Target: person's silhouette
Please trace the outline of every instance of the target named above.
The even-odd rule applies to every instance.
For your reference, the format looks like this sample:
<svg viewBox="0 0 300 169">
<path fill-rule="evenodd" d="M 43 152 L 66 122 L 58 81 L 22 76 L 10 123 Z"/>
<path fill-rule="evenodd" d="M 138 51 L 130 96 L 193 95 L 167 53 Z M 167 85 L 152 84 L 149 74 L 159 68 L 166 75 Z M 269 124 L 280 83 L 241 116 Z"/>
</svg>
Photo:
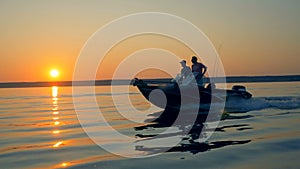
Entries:
<svg viewBox="0 0 300 169">
<path fill-rule="evenodd" d="M 198 58 L 195 56 L 193 56 L 191 60 L 192 64 L 193 63 L 191 67 L 192 69 L 192 71 L 197 81 L 198 85 L 204 86 L 203 85 L 203 77 L 207 70 L 207 68 L 204 64 L 197 62 Z"/>
<path fill-rule="evenodd" d="M 191 73 L 191 71 L 190 66 L 189 68 L 186 64 L 186 61 L 184 60 L 183 59 L 180 63 L 182 67 L 181 72 L 181 76 L 182 80 L 187 78 Z"/>
</svg>

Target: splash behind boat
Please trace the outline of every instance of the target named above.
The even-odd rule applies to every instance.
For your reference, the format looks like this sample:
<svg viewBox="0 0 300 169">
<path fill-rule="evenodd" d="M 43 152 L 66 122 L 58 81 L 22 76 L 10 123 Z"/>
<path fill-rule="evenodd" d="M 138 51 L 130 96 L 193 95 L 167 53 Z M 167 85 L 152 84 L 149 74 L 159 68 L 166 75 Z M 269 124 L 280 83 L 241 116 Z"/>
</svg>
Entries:
<svg viewBox="0 0 300 169">
<path fill-rule="evenodd" d="M 179 111 L 181 106 L 186 106 L 182 104 L 181 98 L 182 98 L 181 94 L 183 93 L 189 96 L 183 98 L 191 100 L 185 100 L 184 104 L 185 103 L 191 103 L 195 100 L 199 101 L 198 105 L 199 107 L 199 111 L 208 110 L 211 103 L 222 102 L 226 101 L 233 99 L 244 99 L 242 100 L 250 99 L 252 96 L 246 89 L 244 86 L 236 85 L 231 88 L 233 89 L 216 89 L 213 85 L 209 84 L 205 87 L 196 85 L 198 89 L 200 100 L 192 97 L 196 94 L 191 90 L 191 86 L 187 85 L 188 86 L 179 86 L 178 83 L 170 81 L 171 82 L 166 82 L 146 81 L 140 80 L 142 79 L 135 78 L 132 84 L 138 88 L 145 98 L 153 104 L 161 108 L 165 109 L 165 111 L 171 110 L 174 111 Z M 154 91 L 160 91 L 161 94 L 158 93 L 154 98 L 151 98 L 151 93 Z M 165 97 L 165 99 L 161 99 L 161 97 Z M 218 95 L 222 93 L 224 95 Z M 166 102 L 162 101 L 166 100 Z"/>
</svg>

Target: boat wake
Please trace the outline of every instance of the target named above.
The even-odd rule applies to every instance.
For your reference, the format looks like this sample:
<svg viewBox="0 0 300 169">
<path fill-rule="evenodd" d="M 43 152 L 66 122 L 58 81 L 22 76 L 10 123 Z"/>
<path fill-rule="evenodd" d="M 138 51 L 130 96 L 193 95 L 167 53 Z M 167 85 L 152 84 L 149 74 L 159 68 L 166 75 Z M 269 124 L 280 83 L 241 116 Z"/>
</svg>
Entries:
<svg viewBox="0 0 300 169">
<path fill-rule="evenodd" d="M 281 109 L 295 109 L 300 108 L 300 97 L 294 96 L 282 96 L 280 97 L 254 97 L 248 100 L 234 99 L 230 100 L 226 102 L 226 111 L 229 112 L 245 112 L 270 108 Z"/>
</svg>

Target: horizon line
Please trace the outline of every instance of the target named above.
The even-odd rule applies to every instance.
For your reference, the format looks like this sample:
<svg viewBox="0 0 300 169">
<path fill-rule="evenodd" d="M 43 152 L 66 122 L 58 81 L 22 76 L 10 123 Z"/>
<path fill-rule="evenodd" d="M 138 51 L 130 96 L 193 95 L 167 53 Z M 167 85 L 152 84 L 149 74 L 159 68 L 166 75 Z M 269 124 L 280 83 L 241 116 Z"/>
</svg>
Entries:
<svg viewBox="0 0 300 169">
<path fill-rule="evenodd" d="M 231 76 L 217 77 L 204 77 L 207 78 L 244 78 L 248 77 L 252 78 L 267 77 L 300 77 L 300 74 L 288 74 L 284 75 L 240 75 L 242 76 L 236 75 Z M 69 82 L 73 82 L 73 80 L 60 80 L 58 81 L 51 80 L 47 81 L 0 81 L 0 84 L 11 83 L 51 83 L 58 82 L 56 83 Z M 129 79 L 121 78 L 119 79 L 99 79 L 91 80 L 93 79 L 87 80 L 78 80 L 77 82 L 97 81 L 111 81 L 116 80 L 114 81 L 123 80 L 132 80 L 134 79 Z M 138 78 L 140 79 L 151 80 L 155 80 L 160 79 L 162 80 L 171 79 L 173 78 L 163 77 L 160 77 L 156 78 Z"/>
<path fill-rule="evenodd" d="M 102 80 L 91 80 L 69 81 L 47 81 L 25 82 L 0 82 L 0 88 L 16 88 L 37 87 L 41 87 L 62 86 L 110 86 L 112 81 L 115 81 L 114 85 L 130 85 L 133 79 L 104 79 Z M 213 80 L 217 83 L 221 83 L 225 82 L 221 78 L 226 78 L 226 83 L 245 83 L 268 82 L 287 82 L 300 81 L 300 75 L 267 75 L 265 76 L 237 76 L 215 77 L 210 77 L 210 79 L 215 79 Z M 148 81 L 154 80 L 158 83 L 164 83 L 168 82 L 173 78 L 145 78 L 141 80 Z M 205 78 L 206 83 L 210 82 L 209 81 L 209 78 Z"/>
</svg>

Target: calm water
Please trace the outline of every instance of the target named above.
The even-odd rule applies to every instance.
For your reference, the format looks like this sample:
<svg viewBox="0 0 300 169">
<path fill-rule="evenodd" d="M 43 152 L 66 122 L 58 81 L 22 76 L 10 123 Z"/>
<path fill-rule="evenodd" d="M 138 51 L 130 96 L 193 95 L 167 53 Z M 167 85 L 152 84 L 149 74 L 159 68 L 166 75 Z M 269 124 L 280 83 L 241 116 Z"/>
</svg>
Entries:
<svg viewBox="0 0 300 169">
<path fill-rule="evenodd" d="M 0 89 L 0 117 L 1 121 L 0 156 L 0 168 L 85 168 L 103 168 L 107 169 L 114 168 L 194 168 L 299 168 L 300 144 L 300 82 L 291 83 L 252 83 L 244 84 L 255 97 L 248 103 L 235 103 L 236 108 L 242 110 L 234 113 L 225 112 L 216 131 L 208 141 L 202 144 L 194 144 L 186 142 L 180 146 L 175 147 L 166 152 L 156 156 L 145 158 L 124 158 L 108 152 L 101 148 L 91 140 L 81 127 L 74 110 L 71 87 L 27 88 Z M 80 104 L 85 108 L 94 111 L 100 108 L 109 124 L 121 133 L 138 140 L 149 140 L 154 133 L 159 133 L 165 127 L 149 127 L 150 123 L 145 123 L 158 112 L 145 111 L 141 116 L 132 116 L 126 104 L 118 103 L 123 107 L 122 112 L 118 113 L 112 101 L 109 87 L 97 86 L 96 93 L 98 107 L 94 107 L 90 102 L 85 101 L 85 98 L 91 96 L 90 92 L 75 96 L 83 101 Z M 147 109 L 151 106 L 134 87 L 130 87 L 129 97 L 133 105 L 141 111 Z M 153 154 L 159 147 L 149 147 L 143 146 L 143 142 L 137 142 L 141 145 L 134 150 L 143 154 Z M 106 145 L 112 144 L 110 140 L 112 136 L 104 128 L 99 132 Z M 117 93 L 118 97 L 129 96 L 121 91 L 129 87 L 122 86 Z M 115 152 L 130 151 L 125 148 L 121 150 L 117 149 Z M 165 138 L 172 137 L 171 131 Z M 125 117 L 130 117 L 131 121 L 127 121 Z M 120 145 L 127 141 L 120 140 Z"/>
</svg>

